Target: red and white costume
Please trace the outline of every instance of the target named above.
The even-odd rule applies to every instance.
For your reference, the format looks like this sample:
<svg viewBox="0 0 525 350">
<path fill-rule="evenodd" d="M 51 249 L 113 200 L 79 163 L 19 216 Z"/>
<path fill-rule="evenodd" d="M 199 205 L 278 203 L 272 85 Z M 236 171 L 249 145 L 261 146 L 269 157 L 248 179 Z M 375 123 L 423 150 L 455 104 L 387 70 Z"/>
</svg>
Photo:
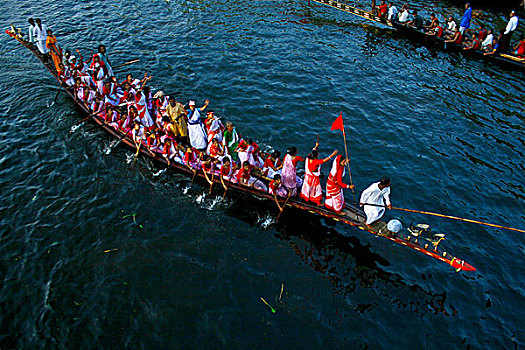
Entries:
<svg viewBox="0 0 525 350">
<path fill-rule="evenodd" d="M 225 165 L 222 165 L 220 169 L 220 173 L 224 180 L 229 181 L 233 183 L 238 183 L 236 175 L 237 175 L 237 172 L 233 170 L 233 169 L 231 165 L 227 168 L 226 169 Z"/>
<path fill-rule="evenodd" d="M 111 83 L 109 89 L 104 85 L 102 89 L 102 95 L 104 98 L 104 103 L 107 104 L 111 104 L 109 105 L 115 106 L 119 103 L 119 99 L 117 95 L 117 87 L 115 83 Z"/>
<path fill-rule="evenodd" d="M 301 191 L 300 196 L 303 200 L 313 202 L 320 206 L 322 197 L 322 190 L 319 179 L 320 173 L 320 166 L 324 163 L 324 159 L 313 159 L 307 158 L 305 162 L 305 180 L 303 183 Z"/>
<path fill-rule="evenodd" d="M 287 190 L 291 192 L 292 197 L 297 194 L 297 189 L 302 186 L 302 179 L 296 175 L 296 166 L 299 161 L 303 161 L 305 159 L 299 156 L 292 157 L 291 155 L 287 154 L 284 159 L 283 166 L 281 173 L 283 186 L 287 187 Z"/>
<path fill-rule="evenodd" d="M 272 179 L 277 174 L 281 174 L 281 169 L 276 170 L 273 168 L 277 169 L 281 164 L 281 163 L 280 159 L 276 159 L 274 162 L 270 154 L 266 159 L 263 165 L 262 171 L 264 175 Z"/>
<path fill-rule="evenodd" d="M 272 180 L 269 185 L 269 193 L 271 194 L 275 194 L 278 196 L 283 197 L 287 197 L 287 191 L 282 184 L 283 183 L 279 183 L 279 185 L 276 184 L 275 180 Z"/>
<path fill-rule="evenodd" d="M 147 102 L 146 97 L 144 93 L 139 91 L 135 96 L 135 106 L 137 109 L 141 123 L 147 128 L 148 128 L 154 125 L 153 119 L 152 119 L 148 109 L 147 106 Z"/>
<path fill-rule="evenodd" d="M 205 125 L 206 123 L 208 146 L 209 148 L 211 144 L 213 139 L 218 139 L 219 142 L 222 142 L 222 137 L 225 130 L 225 127 L 217 116 L 215 116 L 210 120 L 206 120 Z"/>
<path fill-rule="evenodd" d="M 326 194 L 325 207 L 339 213 L 344 207 L 345 202 L 342 189 L 345 188 L 346 189 L 351 187 L 344 183 L 342 179 L 345 173 L 344 167 L 340 165 L 342 155 L 338 155 L 333 162 L 331 170 L 327 181 L 326 190 Z"/>
</svg>

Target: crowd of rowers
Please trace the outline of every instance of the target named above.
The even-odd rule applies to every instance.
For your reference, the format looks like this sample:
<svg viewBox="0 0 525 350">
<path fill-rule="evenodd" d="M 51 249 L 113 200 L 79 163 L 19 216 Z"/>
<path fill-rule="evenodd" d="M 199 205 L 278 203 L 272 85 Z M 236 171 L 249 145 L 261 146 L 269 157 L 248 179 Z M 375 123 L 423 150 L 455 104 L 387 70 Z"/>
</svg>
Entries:
<svg viewBox="0 0 525 350">
<path fill-rule="evenodd" d="M 67 49 L 63 53 L 51 31 L 47 30 L 48 35 L 45 41 L 39 41 L 37 36 L 31 37 L 34 21 L 30 20 L 30 36 L 42 55 L 53 60 L 59 78 L 62 84 L 73 89 L 75 100 L 86 107 L 92 115 L 97 115 L 104 123 L 132 139 L 138 151 L 143 148 L 154 157 L 163 157 L 169 166 L 174 163 L 186 166 L 196 172 L 201 170 L 211 186 L 218 177 L 226 190 L 228 182 L 270 193 L 276 197 L 299 197 L 304 200 L 340 213 L 346 207 L 342 190 L 355 187 L 342 182 L 348 160 L 334 151 L 327 157 L 319 159 L 319 143 L 315 144 L 307 158 L 300 157 L 296 147 L 290 147 L 282 160 L 280 151 L 264 152 L 252 138 L 243 138 L 231 122 L 223 123 L 213 111 L 207 110 L 209 99 L 199 109 L 191 99 L 186 105 L 160 91 L 153 94 L 147 83 L 153 77 L 146 74 L 139 79 L 128 73 L 123 82 L 116 79 L 104 45 L 99 45 L 98 52 L 85 59 L 78 49 L 75 56 Z M 383 216 L 385 206 L 390 208 L 390 179 L 384 178 L 363 190 L 360 202 L 375 204 L 380 206 L 364 206 L 368 226 Z M 326 184 L 326 197 L 324 203 L 321 182 L 321 166 L 335 157 Z M 298 176 L 297 166 L 300 161 L 305 163 L 304 179 Z"/>
<path fill-rule="evenodd" d="M 483 24 L 479 24 L 478 30 L 471 31 L 472 9 L 469 2 L 465 4 L 465 11 L 458 25 L 452 16 L 441 20 L 437 17 L 435 13 L 431 13 L 430 18 L 425 19 L 414 9 L 410 15 L 409 5 L 406 2 L 399 11 L 392 1 L 387 4 L 382 0 L 379 6 L 375 7 L 375 0 L 372 0 L 372 12 L 383 18 L 401 23 L 419 30 L 423 31 L 428 35 L 443 38 L 447 42 L 463 45 L 464 50 L 482 50 L 486 55 L 493 54 L 505 53 L 513 55 L 523 59 L 525 55 L 525 38 L 523 34 L 520 35 L 519 41 L 513 44 L 511 40 L 513 34 L 518 27 L 519 20 L 515 11 L 511 11 L 507 25 L 496 33 L 493 29 L 487 29 Z"/>
</svg>

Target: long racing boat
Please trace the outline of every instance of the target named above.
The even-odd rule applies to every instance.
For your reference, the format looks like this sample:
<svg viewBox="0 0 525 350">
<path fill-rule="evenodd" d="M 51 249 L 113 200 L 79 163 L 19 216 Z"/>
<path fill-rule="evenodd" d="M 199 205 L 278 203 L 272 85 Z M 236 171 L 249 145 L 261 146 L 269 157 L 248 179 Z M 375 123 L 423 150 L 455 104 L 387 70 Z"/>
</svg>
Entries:
<svg viewBox="0 0 525 350">
<path fill-rule="evenodd" d="M 340 213 L 304 201 L 298 198 L 280 198 L 280 204 L 284 207 L 291 207 L 350 225 L 384 238 L 393 243 L 404 246 L 450 265 L 457 271 L 476 271 L 473 266 L 445 251 L 439 243 L 444 238 L 439 234 L 433 236 L 425 225 L 414 228 L 410 228 L 407 232 L 392 233 L 384 221 L 377 221 L 369 227 L 365 226 L 366 214 L 359 208 L 348 204 Z M 129 148 L 137 150 L 131 135 L 106 124 L 102 115 L 94 113 L 81 103 L 74 96 L 74 89 L 66 86 L 65 91 L 82 111 L 85 115 L 85 120 L 90 120 Z M 153 154 L 146 150 L 146 147 L 140 147 L 138 153 L 178 173 L 185 175 L 201 182 L 207 181 L 203 172 L 175 162 L 168 163 L 160 154 Z M 52 60 L 46 58 L 40 53 L 35 45 L 24 40 L 20 29 L 13 26 L 5 32 L 25 47 L 42 62 L 44 66 L 60 84 L 62 84 Z M 276 197 L 267 192 L 227 181 L 227 188 L 232 192 L 245 193 L 270 202 L 277 201 Z M 217 183 L 217 187 L 222 187 L 220 176 L 212 180 Z M 262 178 L 263 182 L 268 180 Z"/>
<path fill-rule="evenodd" d="M 434 35 L 428 35 L 424 32 L 415 28 L 401 23 L 397 21 L 391 21 L 365 10 L 354 7 L 342 1 L 330 0 L 310 0 L 360 17 L 392 28 L 404 36 L 428 47 L 434 47 L 446 52 L 452 52 L 459 53 L 472 58 L 489 62 L 507 69 L 514 70 L 525 71 L 525 59 L 511 55 L 502 53 L 498 53 L 485 55 L 483 50 L 475 49 L 464 50 L 463 45 L 454 43 L 447 43 L 444 38 L 438 37 Z"/>
</svg>

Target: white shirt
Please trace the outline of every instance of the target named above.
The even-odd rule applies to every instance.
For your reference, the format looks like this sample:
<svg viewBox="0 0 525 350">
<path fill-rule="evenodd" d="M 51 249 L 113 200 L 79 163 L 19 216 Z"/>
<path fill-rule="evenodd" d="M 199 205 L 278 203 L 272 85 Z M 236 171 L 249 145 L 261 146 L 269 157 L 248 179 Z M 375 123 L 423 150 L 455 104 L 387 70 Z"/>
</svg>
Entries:
<svg viewBox="0 0 525 350">
<path fill-rule="evenodd" d="M 34 34 L 34 30 L 35 26 L 30 25 L 28 29 L 28 42 L 32 43 L 35 42 Z"/>
<path fill-rule="evenodd" d="M 407 10 L 405 9 L 399 16 L 399 21 L 403 23 L 409 20 L 408 19 L 409 14 Z"/>
<path fill-rule="evenodd" d="M 366 203 L 378 205 L 379 206 L 364 205 L 363 209 L 367 217 L 366 224 L 370 224 L 376 221 L 381 218 L 385 211 L 384 205 L 391 205 L 389 197 L 390 193 L 390 186 L 386 187 L 381 190 L 379 187 L 380 182 L 376 182 L 371 185 L 366 189 L 362 193 L 360 199 L 360 203 Z"/>
<path fill-rule="evenodd" d="M 46 41 L 47 37 L 47 29 L 46 25 L 42 24 L 41 25 L 42 29 L 39 28 L 38 25 L 35 25 L 34 30 L 34 35 L 36 40 L 41 41 Z"/>
<path fill-rule="evenodd" d="M 514 31 L 517 27 L 518 23 L 518 17 L 515 15 L 511 17 L 506 27 L 504 34 L 507 34 Z"/>
<path fill-rule="evenodd" d="M 493 34 L 488 34 L 484 41 L 481 44 L 482 48 L 484 48 L 491 44 L 492 44 L 493 38 Z"/>
<path fill-rule="evenodd" d="M 456 24 L 455 21 L 452 21 L 448 22 L 448 30 L 454 32 L 455 32 L 456 28 Z"/>
<path fill-rule="evenodd" d="M 391 20 L 397 16 L 398 12 L 397 6 L 393 5 L 388 9 L 388 15 L 387 19 L 390 20 Z"/>
</svg>

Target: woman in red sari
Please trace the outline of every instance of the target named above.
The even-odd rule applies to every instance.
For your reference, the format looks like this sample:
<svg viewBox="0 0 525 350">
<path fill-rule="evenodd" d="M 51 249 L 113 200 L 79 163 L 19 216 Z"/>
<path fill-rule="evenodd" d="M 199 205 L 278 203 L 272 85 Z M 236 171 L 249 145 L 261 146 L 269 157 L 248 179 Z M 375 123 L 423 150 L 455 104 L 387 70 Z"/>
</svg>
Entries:
<svg viewBox="0 0 525 350">
<path fill-rule="evenodd" d="M 340 155 L 339 154 L 333 162 L 331 170 L 327 181 L 326 190 L 326 194 L 325 207 L 334 211 L 338 213 L 344 208 L 345 203 L 342 189 L 352 188 L 355 186 L 345 184 L 342 179 L 344 175 L 345 171 L 345 167 L 348 162 L 348 160 Z"/>
<path fill-rule="evenodd" d="M 319 154 L 318 149 L 319 144 L 317 142 L 316 145 L 308 156 L 305 162 L 305 176 L 301 191 L 300 196 L 303 200 L 313 202 L 320 206 L 322 199 L 322 190 L 319 179 L 321 166 L 324 163 L 328 161 L 337 154 L 337 150 L 333 151 L 329 157 L 322 159 L 318 159 Z"/>
</svg>

